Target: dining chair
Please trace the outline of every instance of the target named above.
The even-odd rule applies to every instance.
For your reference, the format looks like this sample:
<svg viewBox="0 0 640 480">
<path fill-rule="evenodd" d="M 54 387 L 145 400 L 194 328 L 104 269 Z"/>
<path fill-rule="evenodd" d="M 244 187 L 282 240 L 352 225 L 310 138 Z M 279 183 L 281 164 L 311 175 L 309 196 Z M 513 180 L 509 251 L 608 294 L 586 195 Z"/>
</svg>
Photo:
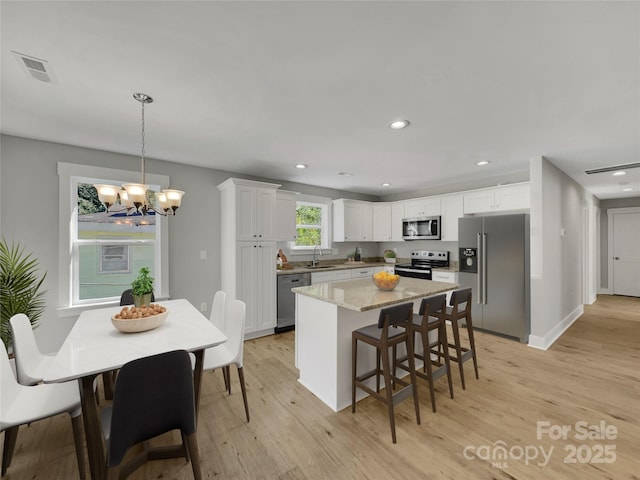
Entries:
<svg viewBox="0 0 640 480">
<path fill-rule="evenodd" d="M 17 439 L 19 426 L 64 413 L 70 413 L 75 446 L 79 475 L 81 479 L 85 480 L 85 469 L 83 443 L 83 431 L 79 391 L 77 382 L 71 382 L 56 384 L 42 384 L 31 386 L 26 386 L 18 383 L 11 367 L 4 343 L 0 342 L 0 406 L 0 431 L 5 433 L 1 472 L 0 476 L 4 476 L 11 463 Z"/>
<path fill-rule="evenodd" d="M 225 321 L 226 299 L 226 293 L 219 289 L 214 295 L 210 319 L 213 325 L 223 332 L 225 331 Z M 230 390 L 230 380 L 229 376 L 230 368 L 228 366 L 222 368 L 223 378 L 224 378 L 225 390 Z"/>
<path fill-rule="evenodd" d="M 42 354 L 39 349 L 33 333 L 33 328 L 28 317 L 24 314 L 20 313 L 12 316 L 10 319 L 10 326 L 12 335 L 17 377 L 19 383 L 26 386 L 35 385 L 42 382 L 43 374 L 48 368 L 55 356 Z"/>
<path fill-rule="evenodd" d="M 127 289 L 121 294 L 120 305 L 120 306 L 133 305 L 134 303 L 133 295 L 132 293 L 132 289 Z M 152 291 L 151 301 L 155 303 L 155 297 L 153 292 Z"/>
<path fill-rule="evenodd" d="M 189 355 L 185 350 L 177 350 L 130 361 L 121 368 L 116 381 L 112 405 L 103 409 L 101 416 L 102 429 L 107 449 L 107 480 L 114 480 L 124 478 L 148 461 L 155 458 L 146 444 L 142 452 L 125 464 L 121 465 L 127 451 L 134 446 L 176 429 L 180 430 L 185 455 L 191 462 L 194 478 L 198 480 L 202 479 L 196 434 L 196 417 L 193 375 Z"/>
<path fill-rule="evenodd" d="M 246 307 L 245 303 L 239 300 L 235 300 L 227 304 L 224 319 L 224 328 L 223 333 L 227 336 L 227 341 L 220 345 L 205 350 L 203 366 L 203 371 L 214 370 L 218 368 L 228 368 L 232 365 L 236 366 L 242 393 L 247 421 L 250 422 L 250 417 L 247 398 L 243 367 L 243 357 L 244 331 L 246 316 Z M 231 393 L 231 384 L 228 369 L 227 374 L 228 383 L 227 388 L 229 396 Z"/>
</svg>

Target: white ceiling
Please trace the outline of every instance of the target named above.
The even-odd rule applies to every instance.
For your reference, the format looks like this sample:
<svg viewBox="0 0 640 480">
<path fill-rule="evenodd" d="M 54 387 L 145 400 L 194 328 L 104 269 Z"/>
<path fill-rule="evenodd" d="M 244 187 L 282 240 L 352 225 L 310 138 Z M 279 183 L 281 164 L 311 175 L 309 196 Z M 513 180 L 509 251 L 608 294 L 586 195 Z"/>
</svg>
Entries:
<svg viewBox="0 0 640 480">
<path fill-rule="evenodd" d="M 640 2 L 268 2 L 116 2 L 1 1 L 1 133 L 130 154 L 140 154 L 140 104 L 132 99 L 132 92 L 145 92 L 156 100 L 146 108 L 147 157 L 380 196 L 418 190 L 442 192 L 452 185 L 481 186 L 528 178 L 529 158 L 543 155 L 601 199 L 640 195 L 640 167 L 621 178 L 609 174 L 585 175 L 583 170 L 640 161 Z M 28 77 L 11 50 L 46 60 L 58 82 L 52 85 Z M 410 128 L 392 132 L 386 125 L 398 118 L 410 119 Z M 635 190 L 624 194 L 620 182 L 626 182 Z M 296 162 L 310 165 L 305 171 L 293 168 Z M 478 160 L 491 160 L 487 167 L 474 166 Z M 351 177 L 338 176 L 338 172 L 354 173 Z"/>
</svg>

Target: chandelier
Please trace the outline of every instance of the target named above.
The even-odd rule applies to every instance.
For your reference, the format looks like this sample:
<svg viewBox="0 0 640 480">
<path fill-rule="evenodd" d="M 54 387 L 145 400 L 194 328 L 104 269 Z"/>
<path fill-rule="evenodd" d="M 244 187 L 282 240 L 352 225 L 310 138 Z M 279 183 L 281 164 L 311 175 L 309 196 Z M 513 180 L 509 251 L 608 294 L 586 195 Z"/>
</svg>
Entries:
<svg viewBox="0 0 640 480">
<path fill-rule="evenodd" d="M 153 98 L 143 93 L 134 93 L 133 98 L 141 103 L 142 107 L 141 150 L 141 183 L 132 183 L 124 184 L 120 187 L 107 184 L 93 184 L 97 191 L 99 200 L 105 205 L 107 212 L 122 211 L 126 210 L 128 214 L 140 214 L 145 215 L 151 211 L 163 215 L 175 215 L 176 210 L 180 207 L 184 191 L 172 189 L 164 189 L 160 192 L 155 193 L 157 207 L 152 204 L 149 193 L 150 189 L 145 183 L 145 129 L 144 118 L 145 104 L 153 102 Z M 119 204 L 120 208 L 116 210 L 110 210 L 111 207 Z"/>
</svg>

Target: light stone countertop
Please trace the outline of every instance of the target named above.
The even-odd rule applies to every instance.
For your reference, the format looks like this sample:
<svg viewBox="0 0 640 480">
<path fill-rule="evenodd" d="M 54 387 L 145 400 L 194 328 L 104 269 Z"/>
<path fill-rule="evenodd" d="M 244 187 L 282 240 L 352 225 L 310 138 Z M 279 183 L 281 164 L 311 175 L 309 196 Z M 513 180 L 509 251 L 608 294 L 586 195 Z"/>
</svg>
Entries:
<svg viewBox="0 0 640 480">
<path fill-rule="evenodd" d="M 405 277 L 401 277 L 399 285 L 392 291 L 381 291 L 376 287 L 371 279 L 346 280 L 293 288 L 294 293 L 325 301 L 353 311 L 361 312 L 401 303 L 415 300 L 456 289 L 459 285 L 446 282 L 439 282 Z"/>
<path fill-rule="evenodd" d="M 291 269 L 276 269 L 277 275 L 284 275 L 330 271 L 364 268 L 383 266 L 391 266 L 395 265 L 383 262 L 366 262 L 364 263 L 353 263 L 321 264 L 324 268 L 315 268 L 296 265 Z"/>
</svg>

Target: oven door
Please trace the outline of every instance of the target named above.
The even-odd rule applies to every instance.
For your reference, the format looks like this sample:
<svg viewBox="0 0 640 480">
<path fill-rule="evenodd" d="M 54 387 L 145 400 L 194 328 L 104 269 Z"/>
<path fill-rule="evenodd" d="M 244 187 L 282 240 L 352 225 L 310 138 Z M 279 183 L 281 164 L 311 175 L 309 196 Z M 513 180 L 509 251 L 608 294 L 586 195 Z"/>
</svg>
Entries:
<svg viewBox="0 0 640 480">
<path fill-rule="evenodd" d="M 408 267 L 396 266 L 395 269 L 395 274 L 404 277 L 416 278 L 420 279 L 431 280 L 432 278 L 431 268 L 425 269 L 420 269 Z"/>
</svg>

